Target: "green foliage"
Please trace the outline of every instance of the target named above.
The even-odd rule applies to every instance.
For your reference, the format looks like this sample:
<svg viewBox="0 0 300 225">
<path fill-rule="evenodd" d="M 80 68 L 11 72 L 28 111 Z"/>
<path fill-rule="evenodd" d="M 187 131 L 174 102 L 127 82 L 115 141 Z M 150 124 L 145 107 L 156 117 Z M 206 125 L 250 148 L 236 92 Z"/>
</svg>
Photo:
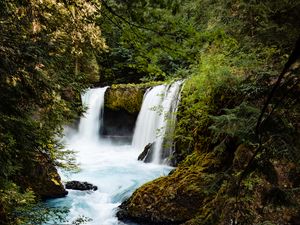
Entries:
<svg viewBox="0 0 300 225">
<path fill-rule="evenodd" d="M 25 210 L 25 208 L 31 205 L 35 202 L 35 197 L 33 192 L 29 190 L 28 189 L 25 193 L 21 193 L 17 185 L 13 183 L 9 182 L 1 181 L 0 200 L 0 206 L 1 212 L 0 210 L 1 221 L 7 224 L 15 224 L 16 221 L 14 219 L 15 217 L 14 213 L 19 211 L 21 210 Z M 18 221 L 17 224 L 19 224 Z"/>
<path fill-rule="evenodd" d="M 217 40 L 221 40 L 222 45 L 232 45 L 225 51 L 225 55 L 232 53 L 239 55 L 240 63 L 236 59 L 237 64 L 247 63 L 247 76 L 257 69 L 272 72 L 279 68 L 292 47 L 291 43 L 297 39 L 298 31 L 300 26 L 297 11 L 300 5 L 294 1 L 281 1 L 250 2 L 242 0 L 225 1 L 221 0 L 212 2 L 207 0 L 187 1 L 162 1 L 158 2 L 139 0 L 135 2 L 108 0 L 102 8 L 103 19 L 99 20 L 110 48 L 108 53 L 99 56 L 99 61 L 103 66 L 102 81 L 113 83 L 120 82 L 139 82 L 139 80 L 163 80 L 169 77 L 186 76 L 186 71 L 198 64 L 198 60 L 206 49 Z M 276 56 L 278 65 L 267 66 Z M 257 63 L 264 63 L 259 67 Z"/>
<path fill-rule="evenodd" d="M 95 55 L 107 48 L 101 34 L 101 29 L 93 22 L 99 18 L 100 3 L 96 1 L 88 2 L 82 0 L 68 1 L 53 0 L 39 1 L 9 1 L 5 0 L 1 3 L 0 24 L 0 71 L 1 75 L 0 82 L 0 187 L 1 194 L 0 220 L 4 219 L 15 224 L 20 220 L 24 221 L 23 213 L 13 214 L 14 210 L 20 211 L 33 203 L 34 197 L 32 191 L 28 191 L 22 185 L 22 179 L 28 174 L 24 174 L 25 168 L 34 168 L 40 164 L 39 160 L 41 155 L 45 156 L 50 163 L 61 166 L 74 167 L 70 151 L 62 151 L 62 144 L 57 140 L 62 134 L 62 126 L 73 121 L 83 111 L 78 94 L 97 80 L 99 69 Z M 12 181 L 23 187 L 18 188 Z M 35 193 L 38 197 L 39 193 Z"/>
<path fill-rule="evenodd" d="M 249 106 L 243 103 L 242 104 L 232 109 L 225 109 L 223 115 L 217 116 L 212 117 L 213 124 L 210 128 L 213 132 L 215 136 L 215 141 L 220 140 L 221 136 L 225 134 L 231 137 L 239 137 L 242 143 L 250 144 L 254 144 L 257 140 L 254 132 L 257 120 L 260 112 L 259 109 Z"/>
<path fill-rule="evenodd" d="M 237 85 L 241 79 L 233 74 L 241 68 L 230 66 L 231 62 L 231 59 L 222 53 L 215 53 L 215 47 L 213 47 L 203 55 L 198 66 L 191 71 L 192 75 L 185 83 L 182 93 L 180 105 L 179 104 L 178 122 L 176 130 L 177 147 L 184 152 L 178 153 L 184 156 L 193 150 L 193 146 L 197 143 L 203 151 L 207 150 L 211 141 L 210 134 L 208 128 L 212 122 L 211 116 L 219 113 L 221 107 L 223 107 L 227 104 L 229 106 L 235 103 L 242 96 L 237 96 Z"/>
</svg>

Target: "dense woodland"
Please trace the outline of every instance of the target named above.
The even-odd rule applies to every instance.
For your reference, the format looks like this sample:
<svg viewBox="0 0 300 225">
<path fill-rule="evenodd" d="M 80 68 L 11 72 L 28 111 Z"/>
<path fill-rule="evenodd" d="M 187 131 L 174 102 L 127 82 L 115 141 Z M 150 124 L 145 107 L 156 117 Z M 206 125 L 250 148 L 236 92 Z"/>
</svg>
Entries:
<svg viewBox="0 0 300 225">
<path fill-rule="evenodd" d="M 235 224 L 262 224 L 267 225 L 300 224 L 300 138 L 299 102 L 300 90 L 300 1 L 296 0 L 192 0 L 46 0 L 0 0 L 0 224 L 40 224 L 49 217 L 62 212 L 51 211 L 39 205 L 40 200 L 47 196 L 40 193 L 40 187 L 33 187 L 34 180 L 29 177 L 33 170 L 46 162 L 58 167 L 76 170 L 71 151 L 64 150 L 58 138 L 62 135 L 62 126 L 75 120 L 84 110 L 80 102 L 80 93 L 88 87 L 125 83 L 142 83 L 156 81 L 170 82 L 177 79 L 185 79 L 179 110 L 175 136 L 176 150 L 173 161 L 179 166 L 171 175 L 148 184 L 136 192 L 122 208 L 127 210 L 126 216 L 134 220 L 141 221 L 140 217 L 149 218 L 150 222 L 161 224 Z M 149 191 L 158 196 L 153 203 L 152 211 L 131 213 L 135 206 L 145 207 L 139 197 L 139 191 L 150 196 Z M 176 210 L 176 204 L 169 204 L 167 193 L 160 193 L 158 187 L 173 187 L 175 202 L 185 198 L 194 205 Z M 169 208 L 172 212 L 163 221 L 158 218 L 159 212 Z"/>
</svg>

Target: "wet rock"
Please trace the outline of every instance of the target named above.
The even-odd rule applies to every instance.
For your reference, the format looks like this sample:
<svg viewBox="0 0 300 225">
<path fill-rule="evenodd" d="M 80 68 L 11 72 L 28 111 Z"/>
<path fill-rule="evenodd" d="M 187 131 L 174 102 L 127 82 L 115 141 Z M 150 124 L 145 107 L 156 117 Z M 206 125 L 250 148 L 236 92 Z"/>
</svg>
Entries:
<svg viewBox="0 0 300 225">
<path fill-rule="evenodd" d="M 142 105 L 143 97 L 146 88 L 135 85 L 113 85 L 109 87 L 105 93 L 104 109 L 103 116 L 103 126 L 101 130 L 100 129 L 100 134 L 105 137 L 130 137 L 130 143 L 132 138 L 133 133 L 138 114 Z"/>
<path fill-rule="evenodd" d="M 153 154 L 154 147 L 155 143 L 153 142 L 154 143 L 150 143 L 146 145 L 142 153 L 138 156 L 138 160 L 143 161 L 146 163 L 152 162 L 151 161 Z"/>
<path fill-rule="evenodd" d="M 73 181 L 69 181 L 68 183 L 67 181 L 65 185 L 66 189 L 80 190 L 82 191 L 87 190 L 91 190 L 95 191 L 99 188 L 98 187 L 92 184 L 87 182 Z"/>
<path fill-rule="evenodd" d="M 123 109 L 120 109 L 114 110 L 107 107 L 104 107 L 103 120 L 103 126 L 100 131 L 100 134 L 105 137 L 115 137 L 120 138 L 125 137 L 129 137 L 131 142 L 132 137 L 138 113 L 130 113 Z"/>
</svg>

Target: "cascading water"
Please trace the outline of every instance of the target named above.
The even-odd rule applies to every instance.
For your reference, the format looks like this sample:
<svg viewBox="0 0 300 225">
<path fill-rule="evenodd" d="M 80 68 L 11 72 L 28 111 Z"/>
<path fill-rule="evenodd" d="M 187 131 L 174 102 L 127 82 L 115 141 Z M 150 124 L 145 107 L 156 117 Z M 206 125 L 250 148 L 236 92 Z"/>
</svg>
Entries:
<svg viewBox="0 0 300 225">
<path fill-rule="evenodd" d="M 78 136 L 79 137 L 83 139 L 89 139 L 90 141 L 94 141 L 94 142 L 99 140 L 99 132 L 101 127 L 104 102 L 104 95 L 107 88 L 107 87 L 103 88 L 91 89 L 86 92 L 86 93 L 82 95 L 82 101 L 83 105 L 88 106 L 89 106 L 86 113 L 87 116 L 83 116 L 80 120 Z"/>
<path fill-rule="evenodd" d="M 87 181 L 99 187 L 97 191 L 82 191 L 69 190 L 68 196 L 64 198 L 51 200 L 46 203 L 53 207 L 67 207 L 70 211 L 67 218 L 68 222 L 63 224 L 71 224 L 74 220 L 82 215 L 93 220 L 85 224 L 94 225 L 120 225 L 124 223 L 118 221 L 115 215 L 116 211 L 118 205 L 132 194 L 134 190 L 146 182 L 168 173 L 171 168 L 166 166 L 151 164 L 145 164 L 136 160 L 139 153 L 130 145 L 122 144 L 124 145 L 116 144 L 106 139 L 99 138 L 99 130 L 101 127 L 102 116 L 101 112 L 103 108 L 104 96 L 106 88 L 89 89 L 81 98 L 88 108 L 86 114 L 81 118 L 78 131 L 68 132 L 64 139 L 66 148 L 77 151 L 76 159 L 80 167 L 80 172 L 74 173 L 61 172 L 62 179 L 66 181 L 70 180 Z M 54 224 L 50 220 L 48 224 Z"/>
<path fill-rule="evenodd" d="M 164 85 L 159 85 L 147 90 L 145 94 L 140 112 L 138 116 L 134 133 L 132 143 L 132 147 L 140 151 L 143 150 L 146 145 L 155 141 L 159 118 L 160 116 L 158 112 L 159 108 L 158 108 L 161 104 L 163 99 L 162 96 L 165 92 L 166 86 Z"/>
<path fill-rule="evenodd" d="M 155 163 L 161 163 L 164 159 L 165 157 L 162 157 L 163 153 L 162 154 L 164 139 L 166 135 L 166 131 L 169 130 L 169 133 L 172 129 L 170 128 L 175 126 L 174 125 L 173 123 L 176 117 L 174 117 L 178 104 L 178 100 L 180 92 L 180 88 L 182 83 L 182 81 L 178 81 L 166 87 L 166 91 L 163 100 L 162 105 L 162 109 L 163 111 L 160 116 L 158 125 L 159 133 L 159 134 L 155 142 L 154 148 L 154 152 L 152 161 Z M 167 146 L 167 148 L 171 148 L 171 146 Z M 169 134 L 173 136 L 173 133 Z M 166 154 L 166 157 L 170 155 Z M 172 137 L 167 137 L 170 138 Z"/>
<path fill-rule="evenodd" d="M 146 145 L 150 143 L 154 143 L 152 162 L 158 164 L 162 162 L 166 158 L 170 155 L 162 153 L 164 140 L 167 132 L 172 135 L 174 124 L 172 124 L 176 118 L 175 115 L 177 108 L 182 82 L 183 81 L 177 81 L 169 85 L 160 85 L 148 90 L 145 94 L 141 110 L 138 117 L 134 133 L 132 145 L 135 149 L 142 151 Z"/>
</svg>

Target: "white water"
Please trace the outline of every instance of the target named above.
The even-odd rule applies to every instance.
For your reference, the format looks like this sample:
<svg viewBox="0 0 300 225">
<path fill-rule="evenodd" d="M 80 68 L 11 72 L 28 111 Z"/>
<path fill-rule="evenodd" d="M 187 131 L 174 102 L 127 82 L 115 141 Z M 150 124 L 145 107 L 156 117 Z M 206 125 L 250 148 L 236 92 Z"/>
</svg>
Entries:
<svg viewBox="0 0 300 225">
<path fill-rule="evenodd" d="M 147 90 L 147 92 L 145 93 L 141 109 L 137 119 L 136 125 L 133 137 L 132 144 L 133 148 L 138 149 L 136 150 L 142 151 L 146 145 L 155 141 L 157 135 L 156 134 L 158 127 L 158 123 L 160 115 L 158 110 L 161 110 L 161 104 L 163 100 L 163 96 L 165 95 L 166 85 L 159 85 Z"/>
<path fill-rule="evenodd" d="M 108 87 L 103 87 L 105 88 L 100 88 L 92 89 L 88 90 L 83 96 L 82 94 L 82 102 L 84 106 L 88 106 L 88 108 L 85 115 L 80 119 L 79 130 L 78 135 L 77 133 L 78 138 L 83 139 L 85 139 L 85 141 L 94 142 L 99 141 L 99 135 L 100 127 L 102 122 L 102 118 L 104 102 L 104 95 L 107 88 Z"/>
<path fill-rule="evenodd" d="M 146 164 L 136 160 L 140 152 L 135 150 L 131 145 L 126 144 L 118 145 L 106 140 L 99 138 L 99 130 L 101 127 L 101 113 L 103 106 L 105 88 L 90 89 L 82 98 L 89 108 L 84 118 L 80 119 L 79 131 L 68 132 L 65 138 L 65 142 L 68 149 L 72 149 L 78 151 L 77 156 L 77 160 L 80 165 L 81 171 L 78 173 L 61 174 L 63 180 L 73 180 L 86 181 L 98 186 L 98 191 L 81 191 L 69 190 L 68 196 L 64 198 L 49 201 L 49 205 L 54 206 L 67 206 L 70 210 L 68 217 L 69 222 L 64 224 L 69 224 L 81 215 L 91 218 L 93 221 L 86 223 L 90 225 L 119 225 L 124 223 L 118 221 L 115 215 L 118 206 L 133 193 L 133 191 L 146 182 L 166 174 L 170 171 L 170 167 L 152 164 Z"/>
<path fill-rule="evenodd" d="M 163 146 L 166 135 L 171 137 L 174 130 L 168 125 L 174 126 L 174 122 L 176 118 L 174 115 L 177 109 L 178 102 L 182 81 L 178 81 L 168 85 L 163 85 L 157 86 L 149 90 L 145 93 L 143 103 L 137 121 L 134 133 L 132 144 L 133 148 L 142 151 L 147 144 L 155 142 L 152 163 L 159 164 L 163 162 L 164 158 L 162 155 Z M 170 146 L 166 148 L 172 148 Z"/>
<path fill-rule="evenodd" d="M 170 127 L 174 127 L 175 114 L 177 110 L 178 102 L 182 81 L 177 81 L 172 84 L 168 86 L 167 86 L 165 94 L 163 99 L 162 106 L 163 111 L 159 118 L 158 128 L 159 130 L 159 134 L 155 142 L 154 149 L 154 153 L 152 161 L 157 164 L 162 162 L 163 160 L 162 155 L 162 151 L 164 148 L 163 144 L 164 142 L 164 138 L 168 135 L 170 139 L 173 134 L 173 133 L 169 134 L 166 134 L 166 131 L 172 132 L 175 130 L 170 128 Z M 166 148 L 171 148 L 171 146 L 166 146 Z M 171 129 L 166 129 L 169 128 Z"/>
</svg>

